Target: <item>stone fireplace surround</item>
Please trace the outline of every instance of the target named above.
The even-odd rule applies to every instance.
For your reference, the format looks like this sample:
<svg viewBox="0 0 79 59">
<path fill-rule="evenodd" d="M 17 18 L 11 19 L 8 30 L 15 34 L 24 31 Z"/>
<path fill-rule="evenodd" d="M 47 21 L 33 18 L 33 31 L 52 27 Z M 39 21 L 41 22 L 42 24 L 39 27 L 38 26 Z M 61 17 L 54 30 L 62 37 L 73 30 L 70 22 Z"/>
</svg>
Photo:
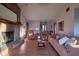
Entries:
<svg viewBox="0 0 79 59">
<path fill-rule="evenodd" d="M 19 29 L 17 25 L 5 23 L 0 22 L 0 55 L 2 52 L 7 51 L 8 51 L 9 48 L 14 48 L 20 44 L 21 42 L 20 38 L 19 37 Z M 6 26 L 7 26 L 7 27 L 6 28 Z M 5 30 L 6 29 L 8 30 Z M 3 53 L 3 54 L 4 54 L 5 53 Z"/>
</svg>

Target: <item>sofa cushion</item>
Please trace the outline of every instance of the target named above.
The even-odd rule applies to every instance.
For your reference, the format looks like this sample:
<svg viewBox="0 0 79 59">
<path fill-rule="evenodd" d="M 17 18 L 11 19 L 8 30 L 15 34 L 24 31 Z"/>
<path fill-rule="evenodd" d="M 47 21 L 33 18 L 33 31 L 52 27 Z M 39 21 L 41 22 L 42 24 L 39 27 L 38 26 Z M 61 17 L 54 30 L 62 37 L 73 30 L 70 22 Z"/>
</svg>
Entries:
<svg viewBox="0 0 79 59">
<path fill-rule="evenodd" d="M 70 45 L 74 45 L 78 42 L 77 41 L 75 37 L 71 37 L 70 39 L 66 41 L 65 46 L 69 44 Z"/>
<path fill-rule="evenodd" d="M 69 41 L 69 38 L 68 37 L 64 37 L 59 40 L 59 44 L 61 45 L 65 44 L 68 39 Z"/>
</svg>

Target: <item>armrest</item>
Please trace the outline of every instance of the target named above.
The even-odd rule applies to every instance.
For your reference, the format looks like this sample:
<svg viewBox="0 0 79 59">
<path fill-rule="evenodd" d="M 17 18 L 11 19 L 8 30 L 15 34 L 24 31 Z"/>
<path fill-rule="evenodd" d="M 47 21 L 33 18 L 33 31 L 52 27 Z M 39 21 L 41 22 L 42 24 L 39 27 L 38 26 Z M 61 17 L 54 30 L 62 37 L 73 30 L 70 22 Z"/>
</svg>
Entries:
<svg viewBox="0 0 79 59">
<path fill-rule="evenodd" d="M 56 40 L 57 39 L 49 38 L 49 41 L 50 43 L 55 49 L 59 54 L 59 55 L 63 56 L 68 54 L 67 53 L 65 49 L 61 46 L 59 44 Z"/>
</svg>

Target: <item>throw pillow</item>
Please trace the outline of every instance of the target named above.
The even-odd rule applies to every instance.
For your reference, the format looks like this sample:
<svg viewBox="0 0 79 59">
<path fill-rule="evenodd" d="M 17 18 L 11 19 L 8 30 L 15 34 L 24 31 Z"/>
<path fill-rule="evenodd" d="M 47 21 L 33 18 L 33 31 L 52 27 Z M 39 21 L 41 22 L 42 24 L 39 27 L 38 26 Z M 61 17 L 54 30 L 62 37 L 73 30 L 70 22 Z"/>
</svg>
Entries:
<svg viewBox="0 0 79 59">
<path fill-rule="evenodd" d="M 68 37 L 64 37 L 59 40 L 59 44 L 61 45 L 65 44 L 68 39 L 69 41 L 69 38 Z"/>
<path fill-rule="evenodd" d="M 65 46 L 69 44 L 70 45 L 74 45 L 78 42 L 77 41 L 75 37 L 73 37 L 68 40 L 66 42 Z"/>
<path fill-rule="evenodd" d="M 55 39 L 56 39 L 56 34 L 52 33 L 51 37 Z"/>
</svg>

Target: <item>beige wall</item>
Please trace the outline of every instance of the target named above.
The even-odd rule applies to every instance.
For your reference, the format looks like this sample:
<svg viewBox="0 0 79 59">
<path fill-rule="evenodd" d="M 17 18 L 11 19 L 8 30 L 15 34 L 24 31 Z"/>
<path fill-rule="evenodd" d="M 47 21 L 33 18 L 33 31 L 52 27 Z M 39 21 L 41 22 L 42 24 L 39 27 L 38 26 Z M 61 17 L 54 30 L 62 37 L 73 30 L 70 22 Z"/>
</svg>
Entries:
<svg viewBox="0 0 79 59">
<path fill-rule="evenodd" d="M 61 9 L 62 13 L 60 15 L 59 19 L 58 17 L 57 26 L 57 33 L 62 33 L 66 34 L 70 33 L 74 35 L 74 20 L 75 22 L 74 15 L 74 8 L 78 7 L 79 5 L 79 4 L 67 4 L 63 9 L 62 11 Z M 64 21 L 64 31 L 58 31 L 58 22 L 62 21 L 63 19 Z M 70 11 L 66 12 L 66 8 L 69 6 L 70 7 Z"/>
</svg>

